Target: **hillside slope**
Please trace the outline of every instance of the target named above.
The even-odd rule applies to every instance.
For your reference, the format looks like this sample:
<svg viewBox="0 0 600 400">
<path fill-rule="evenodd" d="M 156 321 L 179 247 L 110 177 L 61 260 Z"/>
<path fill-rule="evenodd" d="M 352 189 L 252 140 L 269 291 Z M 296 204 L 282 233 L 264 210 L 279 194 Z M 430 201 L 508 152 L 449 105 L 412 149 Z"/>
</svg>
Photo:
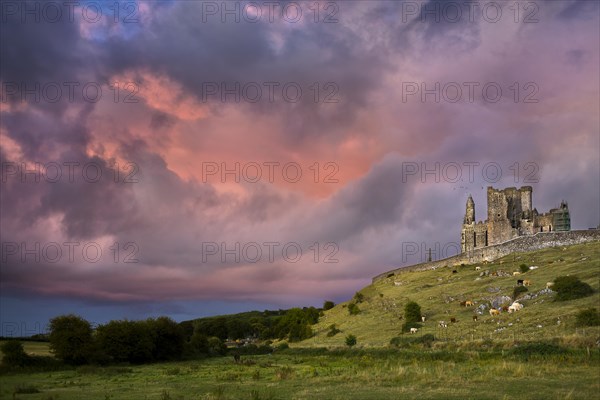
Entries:
<svg viewBox="0 0 600 400">
<path fill-rule="evenodd" d="M 496 339 L 515 340 L 534 340 L 543 338 L 583 336 L 596 340 L 600 335 L 599 327 L 582 329 L 575 326 L 575 314 L 582 309 L 600 306 L 600 242 L 591 242 L 583 244 L 553 248 L 511 255 L 486 264 L 482 263 L 458 267 L 455 274 L 451 268 L 440 268 L 434 271 L 408 272 L 392 276 L 370 285 L 360 291 L 365 299 L 357 305 L 361 311 L 356 315 L 349 315 L 348 306 L 353 300 L 336 305 L 333 309 L 326 311 L 314 328 L 316 336 L 295 345 L 300 346 L 343 346 L 345 335 L 352 334 L 357 337 L 359 346 L 387 346 L 393 337 L 401 335 L 404 307 L 408 301 L 417 301 L 426 319 L 417 335 L 430 333 L 441 339 L 456 340 Z M 553 302 L 554 294 L 544 290 L 547 283 L 562 275 L 574 275 L 592 286 L 596 292 L 590 297 L 563 302 Z M 521 302 L 524 306 L 523 310 L 512 314 L 504 313 L 496 317 L 491 317 L 488 310 L 491 301 L 501 296 L 512 296 L 518 279 L 528 279 L 532 283 Z M 520 264 L 539 267 L 517 276 L 512 276 L 513 271 L 518 271 Z M 332 337 L 328 337 L 329 327 L 333 323 L 341 332 Z M 470 299 L 475 303 L 475 307 L 464 307 L 459 303 Z M 503 272 L 511 276 L 490 276 L 493 271 Z M 439 326 L 441 320 L 447 322 L 447 329 Z M 486 271 L 491 273 L 487 276 L 479 276 Z M 450 323 L 451 318 L 455 318 L 457 323 Z M 476 314 L 478 321 L 472 320 Z"/>
</svg>

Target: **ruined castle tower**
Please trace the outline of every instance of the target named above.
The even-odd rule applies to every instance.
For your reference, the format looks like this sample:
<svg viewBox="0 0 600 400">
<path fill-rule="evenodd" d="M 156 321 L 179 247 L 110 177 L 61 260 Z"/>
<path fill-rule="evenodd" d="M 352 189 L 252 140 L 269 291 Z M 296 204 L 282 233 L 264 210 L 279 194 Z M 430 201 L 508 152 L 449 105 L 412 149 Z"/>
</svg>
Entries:
<svg viewBox="0 0 600 400">
<path fill-rule="evenodd" d="M 482 222 L 476 222 L 474 201 L 470 195 L 467 201 L 465 216 L 463 222 L 461 237 L 461 244 L 462 252 L 467 252 L 477 248 L 495 245 L 520 236 L 533 234 L 538 232 L 565 231 L 570 230 L 570 216 L 567 203 L 563 201 L 559 208 L 550 210 L 550 212 L 543 214 L 538 214 L 537 210 L 532 208 L 532 187 L 525 186 L 518 189 L 512 187 L 501 190 L 491 187 L 487 187 L 487 220 Z"/>
</svg>

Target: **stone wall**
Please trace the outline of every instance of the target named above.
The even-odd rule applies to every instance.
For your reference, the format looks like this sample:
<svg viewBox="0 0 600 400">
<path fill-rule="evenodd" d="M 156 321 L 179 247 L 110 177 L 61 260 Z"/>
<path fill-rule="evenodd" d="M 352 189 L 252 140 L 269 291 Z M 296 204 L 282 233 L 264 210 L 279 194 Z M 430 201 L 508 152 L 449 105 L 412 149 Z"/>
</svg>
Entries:
<svg viewBox="0 0 600 400">
<path fill-rule="evenodd" d="M 600 241 L 600 230 L 596 229 L 585 230 L 561 232 L 539 232 L 534 235 L 518 237 L 503 243 L 473 250 L 467 253 L 462 253 L 458 255 L 435 261 L 417 264 L 392 270 L 378 275 L 371 280 L 375 282 L 385 278 L 390 274 L 399 274 L 404 272 L 430 270 L 448 266 L 454 266 L 464 264 L 486 261 L 491 261 L 516 252 L 521 252 L 532 251 L 551 247 L 577 244 L 592 241 Z"/>
</svg>

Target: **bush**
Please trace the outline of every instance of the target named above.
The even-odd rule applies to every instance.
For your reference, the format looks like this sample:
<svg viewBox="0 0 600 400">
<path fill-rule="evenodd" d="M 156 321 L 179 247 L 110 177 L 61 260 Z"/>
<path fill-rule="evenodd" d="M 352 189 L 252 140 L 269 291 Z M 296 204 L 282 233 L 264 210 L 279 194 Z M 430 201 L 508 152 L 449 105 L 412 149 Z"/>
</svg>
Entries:
<svg viewBox="0 0 600 400">
<path fill-rule="evenodd" d="M 356 292 L 354 296 L 354 301 L 355 299 L 356 303 L 362 303 L 364 300 L 364 294 L 359 292 Z"/>
<path fill-rule="evenodd" d="M 357 343 L 357 339 L 355 335 L 350 334 L 346 336 L 345 340 L 345 344 L 349 347 L 353 347 Z"/>
<path fill-rule="evenodd" d="M 427 348 L 430 348 L 435 339 L 432 334 L 426 334 L 419 337 L 405 336 L 401 336 L 395 337 L 390 340 L 390 345 L 394 347 L 401 348 L 408 348 L 414 345 L 418 344 L 422 345 Z"/>
<path fill-rule="evenodd" d="M 323 307 L 324 310 L 328 310 L 332 309 L 335 305 L 336 304 L 332 301 L 328 301 L 330 300 L 324 302 Z"/>
<path fill-rule="evenodd" d="M 327 337 L 332 337 L 341 332 L 338 328 L 337 330 L 336 324 L 333 324 L 329 326 L 329 332 L 327 332 Z"/>
<path fill-rule="evenodd" d="M 527 357 L 532 356 L 537 356 L 558 355 L 568 353 L 568 350 L 560 346 L 554 344 L 541 342 L 535 342 L 522 345 L 509 350 L 509 354 L 517 356 L 523 356 Z"/>
<path fill-rule="evenodd" d="M 360 309 L 356 303 L 350 303 L 348 306 L 348 310 L 350 315 L 355 315 L 359 314 L 361 310 Z"/>
<path fill-rule="evenodd" d="M 521 272 L 521 273 L 525 273 L 529 271 L 529 269 L 527 265 L 523 263 L 522 264 L 521 263 L 519 267 Z"/>
<path fill-rule="evenodd" d="M 580 311 L 576 316 L 576 325 L 581 327 L 592 326 L 600 326 L 600 311 L 594 308 L 590 308 L 585 310 Z"/>
<path fill-rule="evenodd" d="M 520 294 L 524 293 L 528 291 L 527 287 L 523 286 L 516 286 L 513 291 L 513 300 L 516 300 Z"/>
<path fill-rule="evenodd" d="M 3 355 L 2 363 L 10 367 L 22 367 L 30 363 L 31 359 L 25 352 L 23 346 L 19 341 L 14 340 L 10 340 L 2 344 L 0 348 L 4 356 Z"/>
<path fill-rule="evenodd" d="M 419 305 L 415 302 L 413 301 L 409 301 L 405 306 L 404 312 L 404 316 L 406 323 L 421 322 L 422 317 L 421 314 L 421 309 Z"/>
<path fill-rule="evenodd" d="M 275 350 L 280 351 L 289 349 L 289 344 L 287 342 L 283 342 L 279 344 L 275 347 Z"/>
<path fill-rule="evenodd" d="M 555 299 L 555 301 L 564 301 L 587 297 L 594 293 L 594 291 L 590 285 L 580 280 L 575 276 L 560 276 L 555 279 L 553 288 L 552 289 L 557 292 Z"/>
</svg>

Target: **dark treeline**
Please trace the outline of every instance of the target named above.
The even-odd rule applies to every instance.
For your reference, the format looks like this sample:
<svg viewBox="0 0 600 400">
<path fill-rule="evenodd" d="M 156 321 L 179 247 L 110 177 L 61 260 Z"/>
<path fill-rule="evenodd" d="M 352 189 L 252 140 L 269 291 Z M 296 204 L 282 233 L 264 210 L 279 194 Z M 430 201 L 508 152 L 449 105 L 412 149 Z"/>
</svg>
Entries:
<svg viewBox="0 0 600 400">
<path fill-rule="evenodd" d="M 178 323 L 167 317 L 151 318 L 144 320 L 113 320 L 94 329 L 88 321 L 76 315 L 64 315 L 53 318 L 50 322 L 48 335 L 39 338 L 48 340 L 52 351 L 57 359 L 71 365 L 94 364 L 129 363 L 135 364 L 225 355 L 228 350 L 225 342 L 229 340 L 233 341 L 242 339 L 246 345 L 242 352 L 255 351 L 262 353 L 273 350 L 268 346 L 272 339 L 294 341 L 298 341 L 311 337 L 313 333 L 311 326 L 318 321 L 321 310 L 312 307 L 276 311 L 252 312 L 230 315 L 204 318 Z M 7 348 L 11 356 L 4 360 L 18 366 L 24 366 L 30 361 L 23 352 L 19 342 L 19 346 L 11 344 Z M 255 344 L 259 341 L 264 343 L 260 347 Z"/>
</svg>

